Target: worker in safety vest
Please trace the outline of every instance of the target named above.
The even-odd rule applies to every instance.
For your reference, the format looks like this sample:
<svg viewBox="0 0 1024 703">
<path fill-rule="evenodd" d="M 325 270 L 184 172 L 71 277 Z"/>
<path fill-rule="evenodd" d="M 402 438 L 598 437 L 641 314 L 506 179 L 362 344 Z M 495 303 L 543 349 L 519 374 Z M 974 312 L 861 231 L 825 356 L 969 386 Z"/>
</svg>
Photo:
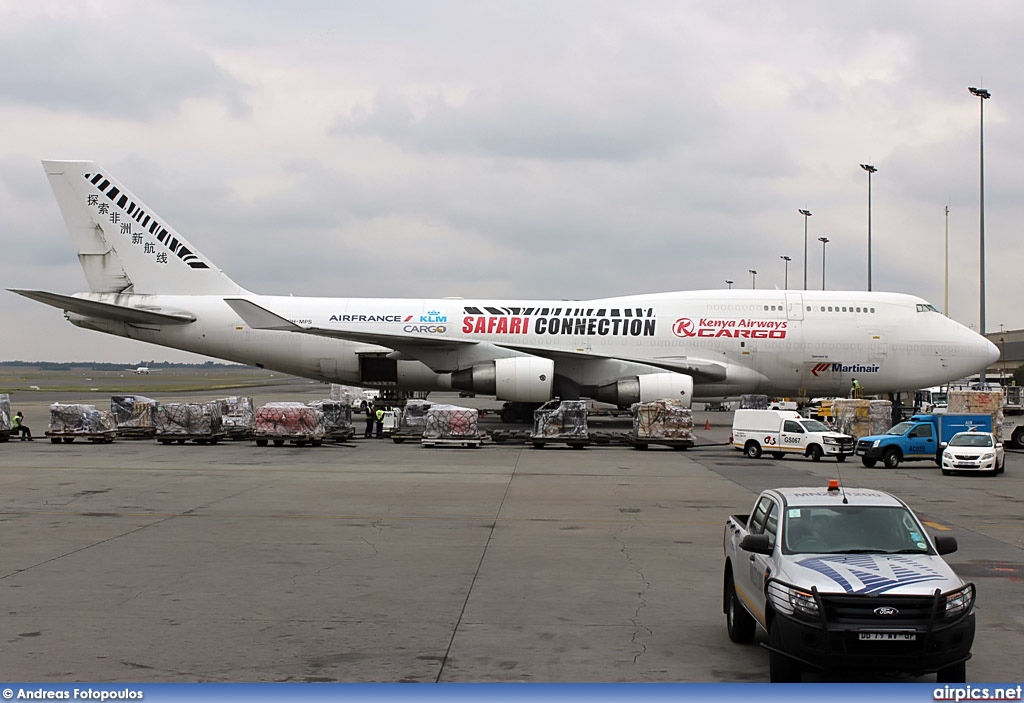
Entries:
<svg viewBox="0 0 1024 703">
<path fill-rule="evenodd" d="M 850 397 L 853 398 L 860 398 L 862 395 L 862 386 L 856 378 L 853 378 L 852 381 Z"/>
<path fill-rule="evenodd" d="M 384 412 L 383 408 L 377 408 L 375 413 L 376 421 L 376 438 L 383 438 L 383 426 Z"/>
</svg>

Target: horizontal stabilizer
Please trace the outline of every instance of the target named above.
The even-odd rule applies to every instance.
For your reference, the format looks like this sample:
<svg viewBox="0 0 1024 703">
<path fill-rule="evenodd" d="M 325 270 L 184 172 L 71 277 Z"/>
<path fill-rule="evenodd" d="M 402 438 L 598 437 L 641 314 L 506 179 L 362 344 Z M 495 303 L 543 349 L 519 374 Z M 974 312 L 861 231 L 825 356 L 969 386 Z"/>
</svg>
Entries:
<svg viewBox="0 0 1024 703">
<path fill-rule="evenodd" d="M 170 324 L 176 325 L 192 323 L 196 320 L 196 316 L 186 311 L 144 306 L 126 306 L 80 298 L 43 291 L 8 289 L 12 292 L 59 309 L 89 317 L 135 324 L 165 325 Z"/>
<path fill-rule="evenodd" d="M 256 304 L 244 299 L 226 299 L 225 302 L 236 312 L 249 327 L 260 330 L 277 330 L 284 331 L 305 332 L 305 329 Z"/>
</svg>

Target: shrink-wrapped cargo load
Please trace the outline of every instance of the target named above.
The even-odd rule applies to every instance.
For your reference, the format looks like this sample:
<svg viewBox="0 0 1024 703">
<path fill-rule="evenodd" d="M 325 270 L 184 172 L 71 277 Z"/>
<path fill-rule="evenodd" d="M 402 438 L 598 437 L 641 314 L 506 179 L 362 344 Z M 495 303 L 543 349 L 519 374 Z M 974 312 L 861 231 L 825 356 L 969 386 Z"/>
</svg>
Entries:
<svg viewBox="0 0 1024 703">
<path fill-rule="evenodd" d="M 575 438 L 586 439 L 588 435 L 588 427 L 587 420 L 588 412 L 586 400 L 568 400 L 564 401 L 552 400 L 534 411 L 534 424 L 530 439 L 552 439 Z"/>
<path fill-rule="evenodd" d="M 477 409 L 450 405 L 432 405 L 428 410 L 426 415 L 424 429 L 421 441 L 424 446 L 431 446 L 439 444 L 462 444 L 466 446 L 478 446 L 482 438 L 479 432 L 478 421 L 479 413 Z"/>
<path fill-rule="evenodd" d="M 425 399 L 407 399 L 405 406 L 398 411 L 397 426 L 389 433 L 394 443 L 401 443 L 408 439 L 417 439 L 422 437 L 426 425 L 428 412 L 433 404 Z"/>
<path fill-rule="evenodd" d="M 948 393 L 948 413 L 984 414 L 989 415 L 993 418 L 993 430 L 999 443 L 1003 441 L 1002 433 L 1004 418 L 1003 401 L 1005 396 L 1001 390 L 989 391 L 957 390 L 951 389 Z"/>
<path fill-rule="evenodd" d="M 426 424 L 427 414 L 432 405 L 429 401 L 421 399 L 408 399 L 402 411 L 401 418 L 399 424 L 399 429 L 417 429 L 421 434 Z"/>
<path fill-rule="evenodd" d="M 0 441 L 6 440 L 13 428 L 12 421 L 12 417 L 9 394 L 0 394 Z"/>
<path fill-rule="evenodd" d="M 769 398 L 767 395 L 757 394 L 745 394 L 740 396 L 740 403 L 739 407 L 742 409 L 768 409 L 769 405 Z"/>
<path fill-rule="evenodd" d="M 159 403 L 155 400 L 140 395 L 128 396 L 116 395 L 111 397 L 110 408 L 114 416 L 118 433 L 123 436 L 151 437 L 155 434 L 156 416 Z"/>
<path fill-rule="evenodd" d="M 651 444 L 668 446 L 674 449 L 686 449 L 694 445 L 692 410 L 686 407 L 680 400 L 670 398 L 644 403 L 637 403 L 632 406 L 633 420 L 632 428 L 626 439 L 635 449 L 647 449 Z"/>
<path fill-rule="evenodd" d="M 255 420 L 253 401 L 251 397 L 237 396 L 230 396 L 216 401 L 220 406 L 222 429 L 229 438 L 236 439 L 248 439 L 253 431 Z"/>
<path fill-rule="evenodd" d="M 307 405 L 322 412 L 325 436 L 335 440 L 346 440 L 355 435 L 355 429 L 351 421 L 352 413 L 351 404 L 346 400 L 314 400 Z"/>
<path fill-rule="evenodd" d="M 296 444 L 303 445 L 308 442 L 315 446 L 321 444 L 325 435 L 324 416 L 320 410 L 300 402 L 271 402 L 256 409 L 254 433 L 257 445 L 264 446 L 272 440 L 277 447 L 290 440 Z"/>
<path fill-rule="evenodd" d="M 221 404 L 215 401 L 201 403 L 166 403 L 158 406 L 156 420 L 156 437 L 162 443 L 167 444 L 173 441 L 183 442 L 191 438 L 199 443 L 216 442 L 223 434 L 222 427 Z"/>
<path fill-rule="evenodd" d="M 837 398 L 832 400 L 833 423 L 836 431 L 845 434 L 853 436 L 857 438 L 874 434 L 870 413 L 871 401 L 866 399 L 855 399 Z M 885 427 L 882 432 L 889 428 Z"/>
<path fill-rule="evenodd" d="M 112 412 L 105 410 L 98 410 L 94 405 L 54 403 L 50 407 L 49 428 L 46 434 L 55 443 L 62 441 L 70 442 L 79 437 L 95 441 L 109 442 L 113 440 L 116 430 L 116 421 Z"/>
<path fill-rule="evenodd" d="M 694 440 L 692 410 L 684 406 L 680 400 L 674 399 L 664 399 L 651 402 L 635 404 L 633 410 L 633 435 L 638 438 L 649 439 L 667 439 Z"/>
</svg>

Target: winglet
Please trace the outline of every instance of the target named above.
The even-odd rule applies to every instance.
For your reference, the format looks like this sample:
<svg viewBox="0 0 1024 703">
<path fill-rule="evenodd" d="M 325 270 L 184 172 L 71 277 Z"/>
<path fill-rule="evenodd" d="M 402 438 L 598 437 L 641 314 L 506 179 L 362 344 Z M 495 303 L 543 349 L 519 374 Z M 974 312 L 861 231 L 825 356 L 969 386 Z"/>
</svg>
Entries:
<svg viewBox="0 0 1024 703">
<path fill-rule="evenodd" d="M 262 330 L 275 330 L 299 332 L 305 331 L 303 328 L 276 314 L 246 299 L 224 298 L 225 302 L 237 313 L 250 328 Z"/>
</svg>

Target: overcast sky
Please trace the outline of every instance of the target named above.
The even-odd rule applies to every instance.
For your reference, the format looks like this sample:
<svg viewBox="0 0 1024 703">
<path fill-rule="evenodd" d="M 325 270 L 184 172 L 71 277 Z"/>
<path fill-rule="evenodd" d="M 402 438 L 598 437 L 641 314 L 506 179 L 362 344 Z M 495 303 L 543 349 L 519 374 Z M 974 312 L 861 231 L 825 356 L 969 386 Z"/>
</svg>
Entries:
<svg viewBox="0 0 1024 703">
<path fill-rule="evenodd" d="M 1014 124 L 1024 109 L 1024 3 L 986 1 L 734 2 L 509 1 L 357 2 L 17 2 L 0 2 L 0 280 L 1 286 L 75 293 L 88 289 L 39 160 L 96 160 L 240 284 L 260 293 L 353 297 L 582 298 L 690 289 L 750 287 L 754 268 L 757 288 L 783 288 L 787 254 L 790 288 L 804 287 L 804 219 L 797 209 L 809 208 L 808 288 L 821 288 L 821 236 L 827 236 L 826 287 L 863 290 L 867 287 L 867 175 L 858 164 L 872 163 L 873 288 L 917 294 L 943 309 L 945 207 L 949 205 L 950 317 L 977 328 L 979 321 L 979 102 L 967 86 L 985 86 L 985 185 L 989 332 L 1024 327 L 1021 272 L 1024 261 L 1024 132 Z M 200 357 L 75 328 L 55 309 L 0 290 L 0 360 L 203 361 Z"/>
</svg>

